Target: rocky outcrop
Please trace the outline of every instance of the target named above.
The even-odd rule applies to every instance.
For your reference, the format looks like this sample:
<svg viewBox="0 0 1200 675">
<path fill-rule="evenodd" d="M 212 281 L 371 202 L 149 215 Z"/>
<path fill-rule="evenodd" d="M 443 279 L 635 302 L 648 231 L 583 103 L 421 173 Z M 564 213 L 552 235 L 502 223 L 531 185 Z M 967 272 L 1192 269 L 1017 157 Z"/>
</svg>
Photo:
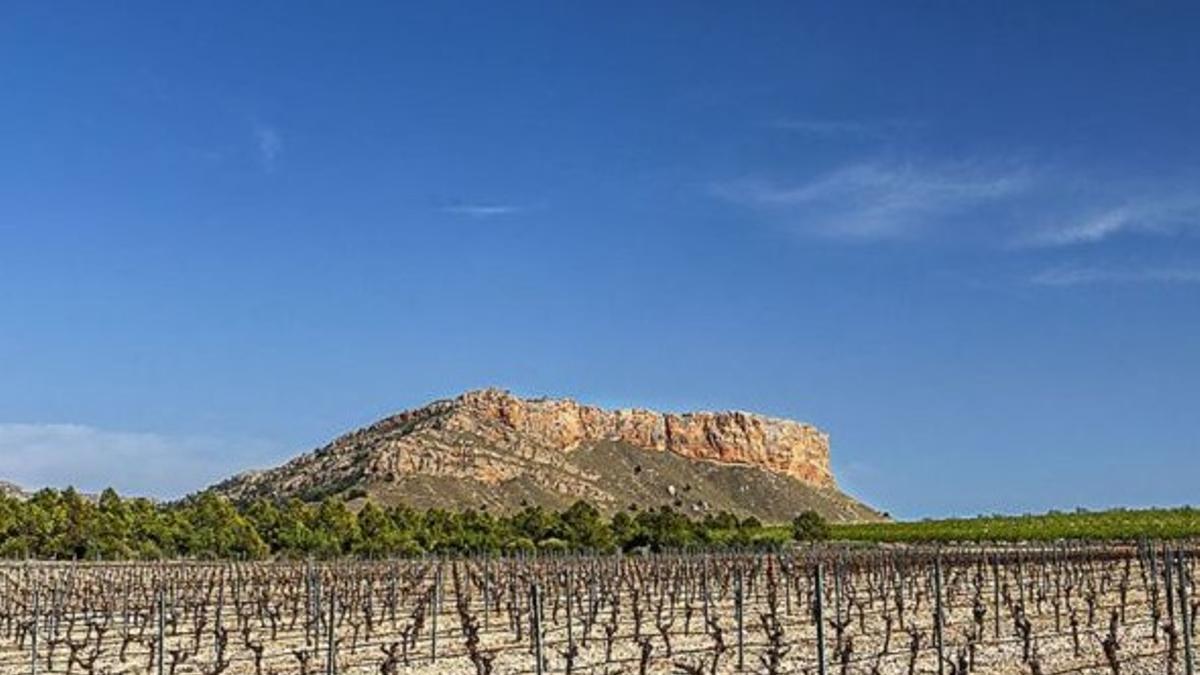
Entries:
<svg viewBox="0 0 1200 675">
<path fill-rule="evenodd" d="M 0 480 L 0 496 L 23 500 L 28 498 L 28 493 L 18 485 L 5 481 Z"/>
<path fill-rule="evenodd" d="M 497 389 L 475 391 L 392 416 L 272 470 L 242 474 L 214 487 L 235 499 L 299 496 L 303 498 L 368 493 L 410 503 L 444 506 L 494 505 L 506 510 L 530 502 L 554 506 L 565 500 L 586 499 L 611 512 L 650 495 L 667 505 L 706 511 L 714 502 L 744 514 L 775 513 L 766 503 L 782 500 L 777 512 L 786 514 L 801 492 L 819 494 L 830 503 L 849 504 L 853 501 L 838 493 L 829 462 L 829 436 L 810 425 L 743 412 L 662 413 L 646 410 L 607 410 L 566 399 L 523 399 Z M 659 467 L 660 473 L 674 476 L 669 485 L 646 488 L 663 476 L 640 473 L 642 465 Z M 874 513 L 854 502 L 840 519 L 864 519 Z M 620 472 L 599 456 L 628 464 Z M 684 496 L 682 486 L 694 483 L 697 491 Z"/>
<path fill-rule="evenodd" d="M 544 443 L 568 450 L 584 443 L 606 440 L 624 442 L 637 447 L 674 453 L 690 459 L 757 466 L 793 477 L 815 486 L 832 487 L 836 485 L 830 466 L 828 435 L 810 425 L 743 412 L 708 412 L 671 414 L 635 409 L 609 411 L 581 404 L 569 399 L 521 399 L 501 390 L 489 389 L 467 393 L 451 402 L 456 425 L 472 428 L 480 421 L 490 421 L 508 428 L 516 433 L 541 439 Z"/>
</svg>

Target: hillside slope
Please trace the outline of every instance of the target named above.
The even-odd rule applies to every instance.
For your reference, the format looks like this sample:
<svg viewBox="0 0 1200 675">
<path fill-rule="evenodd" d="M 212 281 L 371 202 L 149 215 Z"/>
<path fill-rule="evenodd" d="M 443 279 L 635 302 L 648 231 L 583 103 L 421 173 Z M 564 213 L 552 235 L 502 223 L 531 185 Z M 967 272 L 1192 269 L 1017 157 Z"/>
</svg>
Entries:
<svg viewBox="0 0 1200 675">
<path fill-rule="evenodd" d="M 741 412 L 666 414 L 643 410 L 608 411 L 567 400 L 523 399 L 499 390 L 481 390 L 389 417 L 271 470 L 240 474 L 212 488 L 236 500 L 289 497 L 315 499 L 331 494 L 427 508 L 511 510 L 528 504 L 560 509 L 582 497 L 608 513 L 630 508 L 656 508 L 665 504 L 695 516 L 723 510 L 771 521 L 782 521 L 805 509 L 814 509 L 836 522 L 880 520 L 882 515 L 839 491 L 830 468 L 828 436 L 810 425 Z"/>
<path fill-rule="evenodd" d="M 23 488 L 13 483 L 1 480 L 0 481 L 0 495 L 7 497 L 25 500 L 29 495 Z"/>
</svg>

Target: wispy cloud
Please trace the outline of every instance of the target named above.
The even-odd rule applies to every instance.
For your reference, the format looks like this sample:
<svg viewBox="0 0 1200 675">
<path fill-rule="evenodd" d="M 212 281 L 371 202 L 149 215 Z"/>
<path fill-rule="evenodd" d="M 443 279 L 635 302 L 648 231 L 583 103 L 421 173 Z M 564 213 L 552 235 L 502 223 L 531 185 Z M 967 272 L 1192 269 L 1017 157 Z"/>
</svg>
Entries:
<svg viewBox="0 0 1200 675">
<path fill-rule="evenodd" d="M 1166 235 L 1191 230 L 1200 230 L 1200 195 L 1190 195 L 1185 193 L 1158 197 L 1142 196 L 1113 207 L 1098 209 L 1084 215 L 1066 217 L 1049 225 L 1038 228 L 1017 239 L 1020 245 L 1045 247 L 1066 246 L 1097 243 L 1119 235 L 1133 233 Z"/>
<path fill-rule="evenodd" d="M 150 433 L 106 430 L 84 425 L 0 423 L 0 477 L 29 489 L 73 485 L 85 491 L 98 491 L 111 486 L 126 494 L 165 497 L 176 497 L 198 489 L 277 454 L 277 448 L 260 441 L 194 437 L 176 437 Z"/>
<path fill-rule="evenodd" d="M 712 191 L 722 199 L 755 210 L 766 220 L 801 234 L 853 241 L 874 241 L 914 237 L 940 231 L 938 225 L 970 223 L 997 244 L 1013 249 L 1067 247 L 1094 244 L 1132 235 L 1164 237 L 1200 234 L 1200 192 L 1193 181 L 1159 180 L 1150 183 L 1131 180 L 1094 178 L 1085 172 L 1040 165 L 1035 162 L 935 161 L 894 162 L 881 160 L 845 165 L 809 178 L 790 182 L 753 177 L 716 183 Z M 853 129 L 852 123 L 828 123 L 828 130 Z M 806 128 L 825 130 L 824 123 L 797 122 Z"/>
<path fill-rule="evenodd" d="M 277 129 L 270 125 L 256 124 L 254 134 L 258 156 L 265 170 L 269 172 L 274 170 L 278 159 L 284 150 L 284 144 L 282 136 Z"/>
<path fill-rule="evenodd" d="M 1069 266 L 1049 269 L 1038 273 L 1029 279 L 1033 285 L 1062 287 L 1106 284 L 1187 284 L 1200 283 L 1200 266 L 1181 267 L 1175 266 L 1128 268 L 1119 268 L 1088 266 Z"/>
<path fill-rule="evenodd" d="M 792 132 L 816 138 L 828 139 L 841 138 L 857 138 L 861 139 L 884 138 L 913 125 L 895 120 L 878 120 L 874 121 L 841 119 L 786 118 L 772 121 L 768 126 L 775 129 Z"/>
<path fill-rule="evenodd" d="M 1031 178 L 1027 171 L 1010 168 L 994 168 L 962 163 L 939 165 L 865 163 L 847 166 L 809 180 L 793 183 L 783 183 L 746 179 L 718 184 L 714 192 L 724 199 L 762 211 L 787 226 L 809 234 L 848 240 L 875 240 L 907 237 L 953 216 L 966 214 L 1000 200 L 1022 193 L 1030 187 Z"/>
<path fill-rule="evenodd" d="M 486 218 L 509 215 L 524 211 L 524 207 L 515 205 L 505 204 L 477 203 L 479 204 L 457 204 L 443 207 L 439 210 L 444 213 L 475 218 Z"/>
</svg>

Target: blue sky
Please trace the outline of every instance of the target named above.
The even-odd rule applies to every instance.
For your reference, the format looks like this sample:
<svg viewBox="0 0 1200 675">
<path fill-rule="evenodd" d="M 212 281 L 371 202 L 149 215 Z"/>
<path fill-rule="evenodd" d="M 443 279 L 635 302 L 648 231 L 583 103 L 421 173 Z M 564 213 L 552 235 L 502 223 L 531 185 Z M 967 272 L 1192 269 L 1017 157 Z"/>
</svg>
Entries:
<svg viewBox="0 0 1200 675">
<path fill-rule="evenodd" d="M 18 3 L 0 8 L 0 477 L 28 484 L 69 484 L 175 496 L 239 469 L 273 463 L 387 413 L 484 385 L 624 407 L 747 409 L 810 421 L 832 433 L 835 469 L 845 487 L 900 517 L 1198 502 L 1200 352 L 1200 7 L 1193 3 L 438 3 L 211 3 Z"/>
</svg>

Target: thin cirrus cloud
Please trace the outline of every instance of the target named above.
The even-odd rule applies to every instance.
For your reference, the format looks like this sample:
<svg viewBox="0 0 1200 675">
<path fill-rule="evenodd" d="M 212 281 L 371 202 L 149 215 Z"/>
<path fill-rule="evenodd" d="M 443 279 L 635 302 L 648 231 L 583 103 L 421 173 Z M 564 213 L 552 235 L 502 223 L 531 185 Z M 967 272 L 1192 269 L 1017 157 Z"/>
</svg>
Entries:
<svg viewBox="0 0 1200 675">
<path fill-rule="evenodd" d="M 472 204 L 457 204 L 443 207 L 439 209 L 443 213 L 474 218 L 490 218 L 515 214 L 525 210 L 522 206 L 508 204 L 474 203 Z"/>
<path fill-rule="evenodd" d="M 1030 283 L 1040 286 L 1067 287 L 1098 285 L 1109 285 L 1158 284 L 1163 285 L 1200 283 L 1200 266 L 1162 266 L 1156 267 L 1122 268 L 1091 266 L 1069 266 L 1047 269 L 1030 277 Z"/>
<path fill-rule="evenodd" d="M 882 139 L 887 138 L 902 130 L 914 126 L 910 123 L 896 120 L 878 120 L 874 121 L 842 119 L 786 118 L 774 120 L 767 125 L 771 128 L 794 133 L 809 137 L 823 139 Z"/>
<path fill-rule="evenodd" d="M 994 168 L 968 164 L 931 165 L 875 163 L 862 163 L 843 167 L 805 181 L 785 183 L 746 179 L 718 184 L 713 188 L 716 195 L 730 202 L 759 211 L 769 218 L 804 234 L 851 241 L 872 241 L 914 237 L 953 216 L 969 213 L 1026 193 L 1032 186 L 1032 179 L 1028 172 L 1019 168 Z"/>
<path fill-rule="evenodd" d="M 1110 208 L 1100 209 L 1084 215 L 1066 218 L 1047 226 L 1034 230 L 1018 240 L 1017 244 L 1034 247 L 1057 247 L 1093 244 L 1127 234 L 1139 234 L 1163 236 L 1175 235 L 1200 228 L 1200 197 L 1183 193 L 1154 198 L 1142 197 Z"/>
<path fill-rule="evenodd" d="M 110 430 L 75 424 L 0 423 L 0 476 L 26 489 L 74 486 L 84 491 L 96 492 L 111 486 L 123 494 L 172 498 L 200 489 L 246 467 L 239 463 L 247 458 L 266 460 L 277 455 L 279 449 L 260 441 L 197 437 L 180 437 L 149 433 Z"/>
<path fill-rule="evenodd" d="M 946 224 L 969 225 L 985 233 L 985 238 L 1011 249 L 1085 246 L 1132 235 L 1164 238 L 1200 232 L 1200 195 L 1186 183 L 1166 181 L 1152 186 L 1131 182 L 1091 179 L 1078 173 L 1027 164 L 1003 164 L 979 162 L 936 163 L 875 161 L 846 165 L 801 181 L 784 182 L 750 178 L 714 184 L 712 193 L 727 202 L 752 210 L 765 220 L 801 235 L 855 242 L 871 242 L 947 234 Z M 961 226 L 948 234 L 962 233 Z"/>
<path fill-rule="evenodd" d="M 281 133 L 275 128 L 269 125 L 257 124 L 254 130 L 254 136 L 258 157 L 264 169 L 269 173 L 274 170 L 278 160 L 284 149 L 284 143 Z"/>
</svg>

